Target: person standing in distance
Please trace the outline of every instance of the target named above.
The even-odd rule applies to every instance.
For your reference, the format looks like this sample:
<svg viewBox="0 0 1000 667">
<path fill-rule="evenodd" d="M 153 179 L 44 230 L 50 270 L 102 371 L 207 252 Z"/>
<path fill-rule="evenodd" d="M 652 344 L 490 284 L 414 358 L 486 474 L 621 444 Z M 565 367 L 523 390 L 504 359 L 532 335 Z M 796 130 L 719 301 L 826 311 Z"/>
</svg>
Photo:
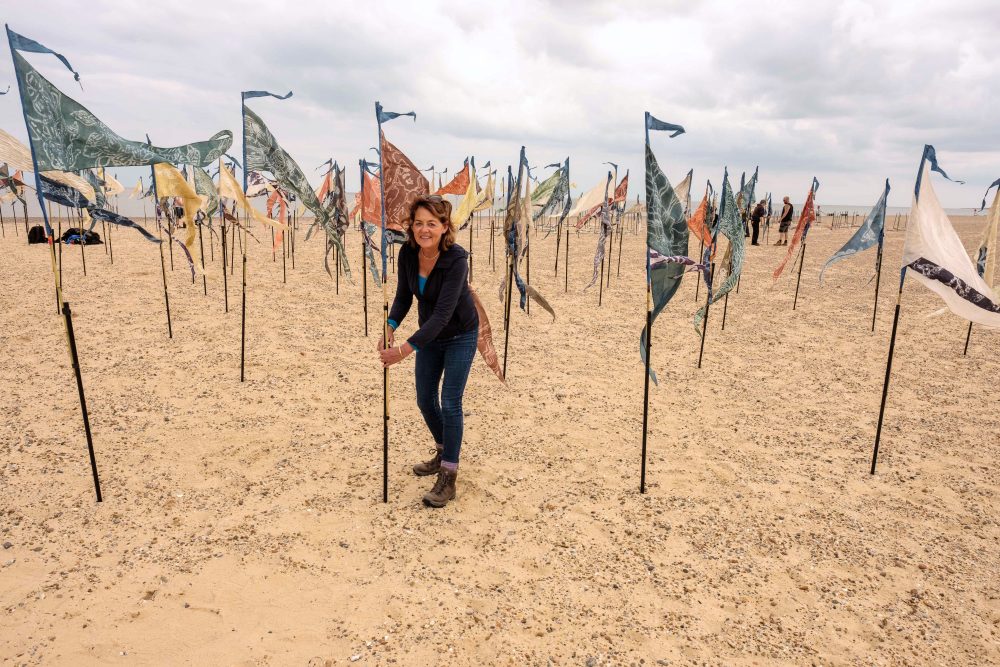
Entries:
<svg viewBox="0 0 1000 667">
<path fill-rule="evenodd" d="M 751 216 L 752 230 L 752 235 L 751 244 L 755 246 L 760 245 L 758 242 L 761 222 L 766 214 L 765 200 L 761 200 L 754 209 Z"/>
<path fill-rule="evenodd" d="M 788 245 L 788 230 L 791 224 L 794 212 L 794 208 L 788 196 L 784 196 L 783 201 L 783 208 L 779 220 L 779 239 L 774 245 Z"/>
<path fill-rule="evenodd" d="M 437 195 L 426 195 L 417 198 L 410 207 L 407 240 L 397 256 L 397 289 L 388 320 L 389 328 L 388 342 L 380 340 L 378 348 L 383 367 L 389 367 L 416 353 L 415 378 L 417 404 L 435 442 L 435 455 L 431 460 L 413 466 L 413 472 L 419 476 L 437 475 L 435 484 L 423 498 L 424 504 L 433 507 L 443 507 L 456 496 L 456 481 L 463 434 L 463 395 L 477 348 L 479 317 L 468 283 L 468 252 L 455 242 L 455 230 L 451 223 L 451 203 Z M 418 302 L 418 330 L 401 345 L 395 346 L 394 334 L 410 309 L 414 295 Z"/>
</svg>

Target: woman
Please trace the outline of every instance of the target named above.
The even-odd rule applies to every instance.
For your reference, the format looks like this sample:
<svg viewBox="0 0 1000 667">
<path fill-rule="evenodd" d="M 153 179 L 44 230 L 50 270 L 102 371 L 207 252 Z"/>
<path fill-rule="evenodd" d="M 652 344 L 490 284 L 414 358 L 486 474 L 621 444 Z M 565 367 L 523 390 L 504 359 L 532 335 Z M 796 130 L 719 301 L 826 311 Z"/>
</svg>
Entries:
<svg viewBox="0 0 1000 667">
<path fill-rule="evenodd" d="M 455 489 L 463 429 L 462 398 L 477 347 L 479 318 L 468 284 L 468 253 L 455 242 L 455 233 L 450 221 L 452 204 L 437 195 L 421 196 L 410 206 L 407 239 L 397 258 L 397 290 L 389 316 L 388 346 L 380 339 L 379 352 L 384 367 L 390 367 L 416 352 L 415 377 L 417 404 L 436 443 L 436 455 L 429 461 L 415 465 L 412 469 L 417 476 L 437 475 L 436 484 L 423 498 L 425 505 L 442 508 L 457 494 Z M 418 301 L 418 330 L 401 345 L 395 346 L 394 333 L 408 312 L 415 295 Z"/>
</svg>

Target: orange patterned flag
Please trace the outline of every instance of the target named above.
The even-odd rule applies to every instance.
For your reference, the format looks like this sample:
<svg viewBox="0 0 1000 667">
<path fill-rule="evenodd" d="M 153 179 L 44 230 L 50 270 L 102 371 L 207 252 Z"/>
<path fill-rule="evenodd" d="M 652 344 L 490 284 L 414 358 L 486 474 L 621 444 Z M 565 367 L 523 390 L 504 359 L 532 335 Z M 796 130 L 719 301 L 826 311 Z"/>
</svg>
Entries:
<svg viewBox="0 0 1000 667">
<path fill-rule="evenodd" d="M 629 176 L 627 171 L 625 176 L 615 189 L 613 203 L 625 203 L 627 197 L 628 183 Z"/>
<path fill-rule="evenodd" d="M 470 181 L 470 166 L 467 161 L 464 168 L 447 184 L 437 190 L 434 194 L 441 195 L 449 194 L 464 195 L 469 187 Z"/>
<path fill-rule="evenodd" d="M 701 202 L 696 210 L 688 220 L 687 223 L 689 230 L 698 238 L 702 241 L 705 247 L 712 247 L 712 236 L 706 224 L 706 220 L 708 208 L 707 191 Z"/>
<path fill-rule="evenodd" d="M 426 194 L 429 188 L 427 180 L 407 156 L 385 138 L 383 133 L 381 141 L 382 176 L 384 183 L 386 228 L 405 232 L 409 222 L 409 207 L 416 198 Z M 381 226 L 381 215 L 371 222 Z M 377 191 L 377 181 L 372 191 Z M 363 206 L 363 216 L 367 207 Z M 369 189 L 366 184 L 366 196 Z"/>
<path fill-rule="evenodd" d="M 777 281 L 784 269 L 788 261 L 793 255 L 796 248 L 807 232 L 810 225 L 815 221 L 814 202 L 814 196 L 815 188 L 811 187 L 798 222 L 791 242 L 788 246 L 786 255 L 780 264 L 773 273 L 773 280 Z"/>
<path fill-rule="evenodd" d="M 364 183 L 361 201 L 361 219 L 365 222 L 381 228 L 381 197 L 379 179 L 366 172 L 364 174 Z"/>
</svg>

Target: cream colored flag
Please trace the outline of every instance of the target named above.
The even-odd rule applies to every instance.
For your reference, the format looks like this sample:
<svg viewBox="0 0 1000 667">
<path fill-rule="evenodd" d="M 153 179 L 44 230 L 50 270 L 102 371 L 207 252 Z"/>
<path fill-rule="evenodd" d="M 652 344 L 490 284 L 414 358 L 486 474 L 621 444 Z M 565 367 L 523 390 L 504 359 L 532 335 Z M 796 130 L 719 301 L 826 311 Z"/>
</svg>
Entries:
<svg viewBox="0 0 1000 667">
<path fill-rule="evenodd" d="M 927 159 L 922 165 L 918 188 L 907 227 L 903 251 L 902 264 L 914 278 L 941 297 L 948 309 L 961 318 L 992 328 L 1000 328 L 1000 300 L 988 284 L 979 274 L 941 205 L 931 184 L 932 159 Z"/>
<path fill-rule="evenodd" d="M 18 141 L 15 137 L 0 129 L 0 162 L 6 162 L 14 171 L 19 170 L 27 172 L 34 172 L 34 167 L 30 151 L 27 146 Z M 56 182 L 79 191 L 91 202 L 95 201 L 96 197 L 92 186 L 84 179 L 76 174 L 60 171 L 44 171 L 42 175 Z"/>
<path fill-rule="evenodd" d="M 577 202 L 568 215 L 570 217 L 588 212 L 593 208 L 602 204 L 605 194 L 608 190 L 608 179 L 605 178 L 589 191 L 584 194 Z"/>
<path fill-rule="evenodd" d="M 287 225 L 275 220 L 269 218 L 254 208 L 246 197 L 233 175 L 226 166 L 222 164 L 220 159 L 220 175 L 218 191 L 220 197 L 225 197 L 237 201 L 247 213 L 259 222 L 283 230 L 287 229 Z"/>
<path fill-rule="evenodd" d="M 116 179 L 112 176 L 107 174 L 102 168 L 103 175 L 103 179 L 105 183 L 105 192 L 106 196 L 115 196 L 125 192 L 125 187 Z"/>
</svg>

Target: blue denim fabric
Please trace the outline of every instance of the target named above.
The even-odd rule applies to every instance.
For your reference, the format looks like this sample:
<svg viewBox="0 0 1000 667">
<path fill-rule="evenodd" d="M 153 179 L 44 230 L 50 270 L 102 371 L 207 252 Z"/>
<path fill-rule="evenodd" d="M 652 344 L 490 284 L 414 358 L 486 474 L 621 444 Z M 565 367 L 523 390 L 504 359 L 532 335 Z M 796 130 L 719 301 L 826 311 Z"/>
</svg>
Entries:
<svg viewBox="0 0 1000 667">
<path fill-rule="evenodd" d="M 417 351 L 415 365 L 415 379 L 417 404 L 436 443 L 444 446 L 442 460 L 449 463 L 458 463 L 463 434 L 463 395 L 477 347 L 478 328 L 448 339 L 436 340 Z"/>
</svg>

